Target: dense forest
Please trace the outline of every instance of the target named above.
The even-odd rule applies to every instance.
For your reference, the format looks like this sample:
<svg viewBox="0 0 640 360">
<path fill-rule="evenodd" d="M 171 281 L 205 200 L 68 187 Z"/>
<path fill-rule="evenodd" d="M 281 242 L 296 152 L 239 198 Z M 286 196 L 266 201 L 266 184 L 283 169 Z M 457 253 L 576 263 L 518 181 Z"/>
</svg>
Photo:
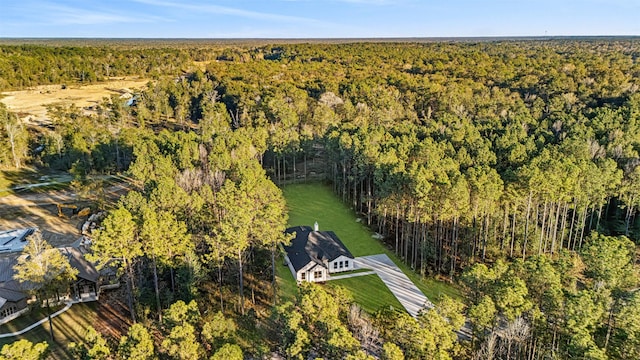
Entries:
<svg viewBox="0 0 640 360">
<path fill-rule="evenodd" d="M 640 42 L 632 40 L 538 42 L 293 44 L 225 47 L 143 48 L 0 46 L 0 90 L 63 82 L 89 82 L 132 73 L 153 79 L 129 107 L 116 97 L 104 100 L 97 114 L 88 115 L 78 108 L 51 107 L 49 128 L 26 129 L 14 114 L 0 108 L 1 165 L 17 168 L 29 163 L 71 172 L 88 187 L 101 185 L 85 180 L 91 174 L 126 174 L 136 187 L 110 210 L 93 244 L 97 259 L 122 258 L 121 268 L 126 275 L 131 316 L 164 325 L 163 354 L 172 358 L 191 358 L 231 347 L 235 335 L 213 335 L 209 325 L 227 322 L 201 317 L 197 303 L 176 316 L 175 300 L 194 301 L 238 317 L 241 329 L 262 320 L 253 311 L 256 302 L 245 299 L 245 281 L 274 283 L 274 266 L 286 221 L 285 204 L 278 186 L 322 177 L 370 225 L 401 258 L 421 275 L 447 278 L 467 290 L 466 311 L 456 300 L 446 299 L 417 319 L 383 310 L 375 314 L 363 314 L 329 298 L 322 308 L 313 310 L 305 297 L 323 298 L 324 288 L 303 287 L 296 302 L 274 306 L 258 347 L 244 344 L 243 350 L 260 355 L 274 349 L 291 358 L 365 358 L 368 354 L 393 359 L 501 358 L 530 359 L 539 358 L 632 359 L 640 357 L 640 295 L 638 291 L 637 249 L 640 242 Z M 471 321 L 475 336 L 469 344 L 456 342 L 453 330 L 462 327 L 463 311 Z M 361 330 L 363 322 L 377 330 L 376 342 L 386 344 L 373 352 Z M 275 291 L 255 284 L 248 285 L 266 305 L 274 303 Z M 170 342 L 206 339 L 191 355 L 178 354 L 187 348 Z"/>
</svg>

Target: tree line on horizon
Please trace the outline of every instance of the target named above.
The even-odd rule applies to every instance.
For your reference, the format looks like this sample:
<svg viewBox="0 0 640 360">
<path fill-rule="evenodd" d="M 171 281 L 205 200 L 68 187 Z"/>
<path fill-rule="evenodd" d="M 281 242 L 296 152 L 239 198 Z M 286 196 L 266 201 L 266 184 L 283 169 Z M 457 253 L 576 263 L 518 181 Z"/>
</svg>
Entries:
<svg viewBox="0 0 640 360">
<path fill-rule="evenodd" d="M 211 50 L 174 50 L 178 59 L 211 59 L 205 70 L 177 71 L 159 77 L 136 95 L 135 105 L 126 106 L 115 98 L 105 99 L 97 116 L 83 115 L 80 109 L 55 107 L 50 110 L 53 127 L 16 138 L 45 146 L 40 154 L 6 151 L 2 163 L 13 168 L 30 161 L 74 173 L 80 179 L 90 174 L 128 172 L 140 188 L 126 196 L 109 216 L 113 225 L 129 223 L 130 238 L 151 239 L 168 223 L 165 233 L 191 234 L 191 245 L 158 253 L 133 242 L 126 253 L 139 259 L 149 275 L 147 307 L 155 302 L 156 314 L 169 303 L 158 290 L 158 268 L 162 279 L 173 282 L 172 263 L 193 251 L 208 255 L 206 262 L 217 280 L 232 274 L 239 279 L 238 295 L 242 298 L 243 258 L 262 246 L 265 261 L 273 263 L 273 244 L 257 243 L 258 236 L 243 229 L 251 214 L 261 216 L 270 224 L 285 224 L 281 209 L 256 213 L 249 204 L 253 192 L 274 196 L 256 203 L 265 204 L 282 197 L 273 185 L 305 180 L 308 160 L 317 158 L 335 192 L 381 234 L 390 248 L 419 274 L 444 276 L 460 282 L 469 292 L 468 309 L 476 314 L 477 355 L 491 346 L 504 346 L 502 356 L 524 359 L 542 351 L 562 357 L 590 354 L 590 358 L 620 358 L 638 351 L 639 332 L 627 326 L 634 304 L 634 250 L 640 240 L 640 220 L 637 215 L 640 198 L 640 85 L 639 42 L 631 40 L 580 41 L 396 44 L 287 44 Z M 494 331 L 500 319 L 523 321 L 530 330 L 525 340 Z M 590 319 L 560 316 L 562 311 L 588 306 Z M 400 346 L 408 358 L 420 358 L 423 350 Z M 597 254 L 620 260 L 607 265 L 596 261 Z M 13 114 L 1 112 L 3 124 L 17 123 Z M 3 125 L 2 136 L 9 139 L 10 125 Z M 479 314 L 495 314 L 491 319 L 479 319 Z M 234 232 L 242 234 L 242 241 L 232 240 Z M 538 284 L 543 278 L 554 283 Z"/>
</svg>

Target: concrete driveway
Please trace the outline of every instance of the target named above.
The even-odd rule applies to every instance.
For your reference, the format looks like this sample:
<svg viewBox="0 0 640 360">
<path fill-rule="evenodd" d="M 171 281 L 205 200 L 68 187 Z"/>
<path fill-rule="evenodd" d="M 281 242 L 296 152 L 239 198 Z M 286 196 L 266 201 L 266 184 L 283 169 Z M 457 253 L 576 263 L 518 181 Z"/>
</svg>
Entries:
<svg viewBox="0 0 640 360">
<path fill-rule="evenodd" d="M 380 254 L 368 256 L 358 257 L 354 259 L 356 269 L 370 269 L 374 271 L 386 285 L 411 316 L 416 317 L 419 311 L 425 307 L 432 308 L 433 304 L 397 266 L 393 262 L 386 254 Z"/>
</svg>

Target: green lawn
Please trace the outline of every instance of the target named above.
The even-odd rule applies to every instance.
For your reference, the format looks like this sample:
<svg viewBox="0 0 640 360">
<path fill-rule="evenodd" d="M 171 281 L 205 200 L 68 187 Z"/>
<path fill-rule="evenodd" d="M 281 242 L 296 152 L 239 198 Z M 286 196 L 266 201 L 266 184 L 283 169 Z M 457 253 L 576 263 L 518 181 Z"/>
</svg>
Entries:
<svg viewBox="0 0 640 360">
<path fill-rule="evenodd" d="M 297 294 L 297 283 L 288 267 L 284 264 L 284 260 L 281 258 L 277 260 L 276 269 L 276 278 L 278 295 L 279 303 L 283 303 L 287 301 L 294 302 Z"/>
<path fill-rule="evenodd" d="M 403 309 L 403 307 L 379 277 L 378 275 L 373 274 L 330 281 L 326 284 L 330 286 L 341 286 L 348 290 L 352 294 L 354 301 L 360 305 L 367 312 L 372 313 L 378 310 L 383 306 L 385 307 L 390 306 L 397 309 Z"/>
<path fill-rule="evenodd" d="M 359 304 L 366 311 L 372 313 L 384 306 L 391 306 L 402 309 L 402 307 L 400 303 L 377 275 L 373 274 L 350 278 L 334 280 L 327 282 L 328 286 L 342 286 L 350 292 L 355 302 Z M 298 288 L 295 280 L 288 267 L 280 260 L 277 265 L 276 272 L 278 291 L 278 297 L 280 304 L 289 301 L 294 302 L 296 297 Z M 348 272 L 348 274 L 362 272 L 370 270 L 359 270 Z"/>
<path fill-rule="evenodd" d="M 29 312 L 24 314 L 17 318 L 7 323 L 0 326 L 0 334 L 10 333 L 13 332 L 18 331 L 40 320 L 45 318 L 47 315 L 47 309 L 45 308 L 36 307 Z M 60 305 L 56 306 L 52 306 L 50 310 L 52 314 L 63 308 L 65 305 Z"/>
<path fill-rule="evenodd" d="M 413 271 L 380 241 L 372 238 L 373 232 L 365 225 L 358 222 L 354 212 L 336 197 L 329 186 L 317 183 L 310 184 L 294 184 L 283 187 L 283 192 L 286 199 L 289 213 L 289 226 L 295 226 L 302 225 L 313 226 L 314 222 L 318 221 L 320 230 L 333 230 L 354 256 L 362 256 L 386 253 L 393 261 L 416 285 L 431 301 L 437 302 L 440 295 L 444 294 L 456 298 L 462 297 L 459 290 L 449 284 L 430 278 L 423 278 Z M 378 309 L 371 303 L 366 305 L 362 304 L 366 308 Z M 380 291 L 386 291 L 391 295 L 388 289 L 376 287 Z M 353 278 L 353 283 L 357 283 L 362 277 Z M 293 279 L 287 268 L 288 275 Z M 385 297 L 380 293 L 380 299 Z M 386 305 L 381 300 L 380 305 Z M 365 288 L 363 290 L 371 292 Z"/>
<path fill-rule="evenodd" d="M 354 256 L 362 256 L 379 254 L 385 251 L 383 244 L 371 238 L 372 233 L 368 227 L 356 221 L 355 214 L 334 195 L 330 187 L 316 183 L 310 184 L 298 184 L 288 185 L 283 188 L 284 195 L 286 199 L 289 213 L 289 226 L 303 225 L 312 226 L 317 220 L 320 230 L 333 230 Z"/>
<path fill-rule="evenodd" d="M 47 359 L 70 359 L 71 357 L 67 349 L 67 345 L 71 342 L 77 342 L 82 340 L 88 326 L 95 325 L 97 318 L 95 303 L 75 304 L 66 312 L 52 319 L 55 343 L 51 343 L 50 339 L 48 322 L 20 336 L 4 338 L 0 338 L 0 347 L 23 338 L 35 343 L 45 341 L 49 343 L 49 354 Z M 40 311 L 26 315 L 0 327 L 0 332 L 5 333 L 20 330 L 30 324 L 38 320 L 46 317 L 46 312 Z"/>
</svg>

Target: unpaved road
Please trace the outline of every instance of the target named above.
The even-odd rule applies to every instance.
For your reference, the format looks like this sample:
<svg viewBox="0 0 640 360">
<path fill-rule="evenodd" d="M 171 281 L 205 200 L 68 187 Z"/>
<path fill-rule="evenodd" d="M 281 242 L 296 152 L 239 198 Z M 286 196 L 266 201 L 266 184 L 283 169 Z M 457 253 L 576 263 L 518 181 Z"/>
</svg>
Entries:
<svg viewBox="0 0 640 360">
<path fill-rule="evenodd" d="M 81 196 L 72 190 L 58 190 L 39 193 L 18 193 L 0 197 L 0 230 L 34 227 L 40 228 L 45 239 L 55 246 L 68 245 L 77 240 L 81 235 L 81 226 L 85 219 L 72 215 L 72 210 L 67 208 L 63 209 L 65 217 L 59 217 L 57 204 L 63 204 L 76 205 L 79 209 L 92 204 L 92 200 Z M 120 183 L 105 188 L 105 196 L 111 200 L 115 200 L 128 191 L 130 186 L 126 183 Z"/>
</svg>

